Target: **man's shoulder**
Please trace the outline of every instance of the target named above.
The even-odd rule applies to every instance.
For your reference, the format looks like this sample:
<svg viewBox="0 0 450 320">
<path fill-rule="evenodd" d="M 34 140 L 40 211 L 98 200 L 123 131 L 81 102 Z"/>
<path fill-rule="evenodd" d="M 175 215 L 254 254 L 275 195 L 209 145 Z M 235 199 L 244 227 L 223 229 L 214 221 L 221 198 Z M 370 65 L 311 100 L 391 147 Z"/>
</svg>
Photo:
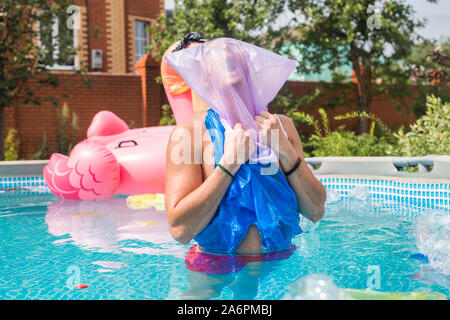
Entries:
<svg viewBox="0 0 450 320">
<path fill-rule="evenodd" d="M 284 129 L 286 130 L 288 134 L 291 133 L 296 130 L 295 126 L 291 119 L 287 116 L 282 114 L 278 114 L 279 117 Z"/>
<path fill-rule="evenodd" d="M 283 114 L 277 114 L 280 119 L 280 121 L 281 121 L 283 125 L 290 125 L 292 124 L 292 120 L 287 116 Z"/>
</svg>

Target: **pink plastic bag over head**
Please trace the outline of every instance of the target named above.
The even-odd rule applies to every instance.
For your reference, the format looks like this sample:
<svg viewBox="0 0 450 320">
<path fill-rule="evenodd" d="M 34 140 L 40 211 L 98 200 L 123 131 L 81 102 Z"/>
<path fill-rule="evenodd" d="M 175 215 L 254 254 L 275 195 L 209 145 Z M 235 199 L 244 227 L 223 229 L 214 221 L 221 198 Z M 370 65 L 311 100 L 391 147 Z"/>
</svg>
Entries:
<svg viewBox="0 0 450 320">
<path fill-rule="evenodd" d="M 244 129 L 249 131 L 253 139 L 258 145 L 258 153 L 251 156 L 250 161 L 273 162 L 276 158 L 271 150 L 258 142 L 258 128 L 253 118 L 263 110 L 267 110 L 267 106 L 274 98 L 298 64 L 295 60 L 291 60 L 267 50 L 245 42 L 229 38 L 219 38 L 183 50 L 174 52 L 165 56 L 166 60 L 173 69 L 182 76 L 191 89 L 215 111 L 217 112 L 226 128 L 232 128 L 237 123 L 241 123 Z"/>
</svg>

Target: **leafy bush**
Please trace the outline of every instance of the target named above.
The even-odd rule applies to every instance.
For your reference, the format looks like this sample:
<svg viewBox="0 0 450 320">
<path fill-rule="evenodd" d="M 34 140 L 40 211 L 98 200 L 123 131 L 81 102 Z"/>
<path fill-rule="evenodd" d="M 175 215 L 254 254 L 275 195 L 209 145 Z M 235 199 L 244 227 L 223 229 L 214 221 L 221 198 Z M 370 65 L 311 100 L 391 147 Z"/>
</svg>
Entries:
<svg viewBox="0 0 450 320">
<path fill-rule="evenodd" d="M 8 130 L 8 133 L 6 138 L 4 142 L 5 154 L 5 161 L 10 161 L 19 160 L 20 141 L 18 137 L 18 131 L 13 128 Z"/>
<path fill-rule="evenodd" d="M 359 135 L 345 129 L 342 125 L 334 131 L 330 131 L 328 117 L 324 109 L 319 109 L 320 120 L 316 119 L 311 115 L 291 109 L 287 111 L 287 115 L 291 118 L 296 126 L 301 123 L 313 126 L 314 132 L 308 139 L 302 138 L 306 156 L 419 156 L 431 154 L 450 155 L 450 102 L 442 103 L 441 99 L 434 96 L 427 96 L 426 113 L 410 126 L 408 133 L 402 127 L 396 132 L 392 132 L 389 127 L 373 114 L 362 112 L 352 112 L 333 117 L 337 120 L 345 120 L 363 117 L 367 118 L 371 121 L 370 132 Z"/>
<path fill-rule="evenodd" d="M 342 127 L 326 136 L 322 136 L 312 135 L 309 142 L 315 148 L 311 153 L 315 156 L 386 156 L 386 148 L 390 146 L 387 137 L 378 137 L 374 135 L 375 122 L 372 122 L 370 132 L 359 135 L 357 135 L 353 132 L 344 130 Z"/>
<path fill-rule="evenodd" d="M 337 116 L 333 119 L 342 120 L 364 117 L 372 120 L 369 133 L 357 135 L 354 132 L 345 130 L 344 126 L 340 126 L 334 131 L 330 131 L 328 117 L 324 108 L 318 110 L 320 117 L 320 121 L 316 119 L 312 116 L 303 112 L 293 111 L 288 111 L 287 115 L 292 119 L 294 123 L 302 123 L 310 125 L 314 128 L 314 132 L 304 144 L 305 156 L 383 156 L 387 155 L 386 151 L 390 149 L 392 145 L 396 145 L 396 138 L 388 127 L 379 119 L 375 115 L 362 112 L 353 112 Z"/>
<path fill-rule="evenodd" d="M 391 147 L 389 151 L 390 153 L 403 156 L 418 156 L 431 154 L 450 155 L 450 102 L 442 103 L 442 99 L 433 96 L 427 96 L 427 101 L 426 105 L 427 109 L 426 114 L 419 118 L 416 123 L 410 126 L 410 131 L 405 133 L 403 129 L 394 134 L 398 141 L 398 149 Z"/>
<path fill-rule="evenodd" d="M 163 126 L 168 125 L 175 125 L 176 123 L 174 116 L 171 110 L 170 105 L 166 104 L 165 104 L 161 106 L 162 110 L 162 115 L 160 119 L 159 125 Z"/>
</svg>

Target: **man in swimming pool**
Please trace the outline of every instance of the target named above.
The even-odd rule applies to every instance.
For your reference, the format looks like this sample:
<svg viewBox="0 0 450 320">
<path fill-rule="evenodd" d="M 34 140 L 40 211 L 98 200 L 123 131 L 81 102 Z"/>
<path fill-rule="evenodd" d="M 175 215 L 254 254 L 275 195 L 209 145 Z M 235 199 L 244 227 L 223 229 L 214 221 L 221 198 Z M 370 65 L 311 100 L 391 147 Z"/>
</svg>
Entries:
<svg viewBox="0 0 450 320">
<path fill-rule="evenodd" d="M 177 126 L 172 133 L 167 149 L 166 168 L 166 183 L 165 202 L 170 232 L 176 241 L 186 244 L 205 230 L 217 213 L 222 201 L 240 168 L 250 157 L 254 152 L 256 147 L 249 131 L 244 129 L 241 123 L 236 122 L 233 127 L 224 131 L 223 154 L 218 164 L 214 167 L 214 146 L 205 124 L 205 118 L 212 116 L 205 111 L 191 121 Z M 313 174 L 304 160 L 302 144 L 300 137 L 292 121 L 286 116 L 272 114 L 266 111 L 261 111 L 253 120 L 264 137 L 268 147 L 277 151 L 279 168 L 282 172 L 287 173 L 287 181 L 295 195 L 300 213 L 310 220 L 315 222 L 321 219 L 324 213 L 324 207 L 326 196 L 324 187 Z M 255 253 L 263 251 L 261 233 L 256 224 L 252 224 L 234 252 L 241 253 Z M 216 61 L 215 65 L 220 67 L 220 61 Z M 273 134 L 277 139 L 270 139 Z M 228 81 L 234 81 L 231 77 Z M 236 215 L 240 214 L 237 209 Z M 230 72 L 228 76 L 233 77 Z"/>
</svg>

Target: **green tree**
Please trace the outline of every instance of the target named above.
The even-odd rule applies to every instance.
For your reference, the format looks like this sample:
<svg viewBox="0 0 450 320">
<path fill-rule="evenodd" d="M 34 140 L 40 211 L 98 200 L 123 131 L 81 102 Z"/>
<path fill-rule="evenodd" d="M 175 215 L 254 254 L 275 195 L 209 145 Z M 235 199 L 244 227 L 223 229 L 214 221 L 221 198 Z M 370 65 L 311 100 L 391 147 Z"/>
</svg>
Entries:
<svg viewBox="0 0 450 320">
<path fill-rule="evenodd" d="M 437 70 L 441 73 L 446 73 L 444 74 L 440 74 L 437 78 L 444 76 L 443 80 L 448 81 L 448 71 L 450 67 L 449 63 L 450 49 L 450 36 L 447 39 L 440 41 L 425 39 L 415 46 L 406 61 L 410 65 L 416 67 L 415 75 L 425 78 L 429 80 L 434 78 L 430 73 Z"/>
<path fill-rule="evenodd" d="M 269 0 L 183 0 L 175 0 L 175 8 L 171 17 L 167 17 L 166 13 L 159 14 L 157 22 L 150 27 L 151 42 L 149 47 L 154 57 L 160 61 L 165 50 L 174 42 L 181 39 L 188 33 L 194 31 L 202 33 L 206 39 L 213 39 L 219 37 L 230 37 L 262 46 L 270 45 L 264 37 L 256 37 L 263 32 L 267 32 L 271 34 L 275 22 L 284 9 L 285 1 Z"/>
<path fill-rule="evenodd" d="M 39 105 L 45 100 L 50 100 L 58 106 L 58 97 L 37 95 L 39 88 L 27 86 L 29 80 L 35 80 L 39 86 L 49 86 L 57 87 L 60 83 L 58 77 L 47 67 L 57 65 L 73 65 L 76 51 L 73 42 L 73 34 L 74 30 L 68 27 L 67 20 L 73 17 L 73 12 L 66 12 L 71 3 L 69 0 L 57 0 L 53 1 L 41 0 L 1 0 L 0 5 L 0 141 L 4 140 L 3 134 L 4 128 L 4 108 L 21 104 L 32 104 Z M 0 142 L 0 160 L 4 160 L 4 145 Z M 59 32 L 55 32 L 54 24 L 58 25 Z"/>
<path fill-rule="evenodd" d="M 406 60 L 407 64 L 411 66 L 414 70 L 414 77 L 417 84 L 417 94 L 413 96 L 415 102 L 412 106 L 417 117 L 422 115 L 428 110 L 423 107 L 427 96 L 433 96 L 441 98 L 444 102 L 450 100 L 450 93 L 448 89 L 448 80 L 450 72 L 450 38 L 447 39 L 439 42 L 432 40 L 425 39 L 414 47 L 410 55 Z"/>
<path fill-rule="evenodd" d="M 373 94 L 385 93 L 392 97 L 401 99 L 411 96 L 410 88 L 411 68 L 405 64 L 405 59 L 409 56 L 414 45 L 420 38 L 415 31 L 424 26 L 424 21 L 415 18 L 413 7 L 402 0 L 377 1 L 373 0 L 287 0 L 288 10 L 294 14 L 289 24 L 281 30 L 283 41 L 277 42 L 278 49 L 282 51 L 282 45 L 288 43 L 299 52 L 302 57 L 298 70 L 304 73 L 318 73 L 325 67 L 331 70 L 334 82 L 341 82 L 343 77 L 339 67 L 343 65 L 352 65 L 356 81 L 357 110 L 361 112 L 369 112 Z M 369 124 L 367 118 L 359 118 L 359 133 L 368 132 Z M 432 3 L 437 0 L 427 0 Z"/>
<path fill-rule="evenodd" d="M 157 61 L 161 61 L 164 52 L 174 42 L 181 39 L 189 32 L 200 32 L 206 40 L 221 37 L 230 37 L 268 48 L 270 47 L 272 38 L 259 36 L 265 32 L 271 35 L 274 34 L 274 25 L 278 17 L 283 13 L 285 1 L 272 0 L 175 0 L 175 6 L 171 16 L 167 16 L 165 12 L 159 15 L 156 22 L 149 27 L 151 41 L 148 48 L 152 55 Z M 160 125 L 174 123 L 170 108 L 163 104 L 162 108 L 163 114 Z M 156 77 L 156 81 L 161 82 L 160 77 Z"/>
</svg>

